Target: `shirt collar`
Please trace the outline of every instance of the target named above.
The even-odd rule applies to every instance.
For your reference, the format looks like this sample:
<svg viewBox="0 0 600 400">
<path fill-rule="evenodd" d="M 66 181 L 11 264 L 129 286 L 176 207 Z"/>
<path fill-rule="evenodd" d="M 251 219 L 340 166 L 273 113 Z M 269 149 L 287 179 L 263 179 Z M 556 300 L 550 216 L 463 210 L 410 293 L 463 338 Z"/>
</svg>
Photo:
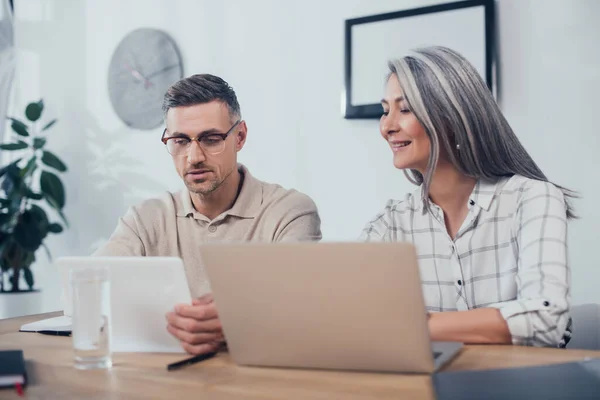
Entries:
<svg viewBox="0 0 600 400">
<path fill-rule="evenodd" d="M 260 182 L 251 175 L 245 166 L 238 164 L 238 170 L 242 176 L 243 180 L 241 189 L 237 199 L 233 206 L 222 214 L 226 215 L 230 215 L 242 218 L 255 218 L 259 213 L 263 200 L 262 186 Z M 205 218 L 194 208 L 189 191 L 187 188 L 181 191 L 176 203 L 176 216 L 183 217 L 193 216 L 196 218 Z"/>
<path fill-rule="evenodd" d="M 192 204 L 190 194 L 188 188 L 181 190 L 179 197 L 177 196 L 179 201 L 176 204 L 176 215 L 179 217 L 186 217 L 190 215 L 194 214 L 195 210 Z"/>
<path fill-rule="evenodd" d="M 245 166 L 239 164 L 239 170 L 242 175 L 244 180 L 238 197 L 231 209 L 225 213 L 242 218 L 255 218 L 259 213 L 263 200 L 263 194 L 261 182 L 254 178 L 249 172 Z"/>
<path fill-rule="evenodd" d="M 502 179 L 494 181 L 479 179 L 476 184 L 469 198 L 470 205 L 476 204 L 479 207 L 488 211 Z M 423 184 L 419 188 L 414 191 L 412 195 L 413 203 L 413 207 L 415 211 L 422 211 L 424 207 L 424 203 L 422 199 Z M 428 197 L 426 201 L 431 202 Z"/>
<path fill-rule="evenodd" d="M 488 211 L 500 185 L 501 179 L 494 181 L 479 179 L 472 192 L 469 198 L 470 202 L 475 204 L 484 210 Z"/>
<path fill-rule="evenodd" d="M 423 194 L 423 185 L 421 184 L 417 189 L 413 191 L 412 196 L 413 207 L 412 208 L 416 211 L 422 211 L 424 207 Z M 430 202 L 429 201 L 429 198 L 427 196 L 426 201 Z"/>
</svg>

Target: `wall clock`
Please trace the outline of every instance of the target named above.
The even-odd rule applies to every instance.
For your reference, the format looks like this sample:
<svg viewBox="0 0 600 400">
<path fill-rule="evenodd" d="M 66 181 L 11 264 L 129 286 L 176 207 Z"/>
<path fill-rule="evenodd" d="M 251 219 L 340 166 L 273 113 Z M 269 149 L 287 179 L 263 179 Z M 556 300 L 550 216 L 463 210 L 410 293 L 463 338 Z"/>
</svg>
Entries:
<svg viewBox="0 0 600 400">
<path fill-rule="evenodd" d="M 183 69 L 181 57 L 173 39 L 163 31 L 149 28 L 141 28 L 133 31 L 126 35 L 118 45 L 111 58 L 108 74 L 108 87 L 110 99 L 115 112 L 126 125 L 136 129 L 147 130 L 155 128 L 163 123 L 162 106 L 162 99 L 169 86 L 183 77 Z"/>
</svg>

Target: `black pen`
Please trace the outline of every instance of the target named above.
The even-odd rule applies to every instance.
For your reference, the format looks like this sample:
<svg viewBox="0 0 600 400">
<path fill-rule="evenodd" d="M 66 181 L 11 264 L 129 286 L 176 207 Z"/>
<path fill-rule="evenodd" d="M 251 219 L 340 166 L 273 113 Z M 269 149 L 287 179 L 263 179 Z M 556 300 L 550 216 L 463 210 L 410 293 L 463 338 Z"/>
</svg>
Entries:
<svg viewBox="0 0 600 400">
<path fill-rule="evenodd" d="M 41 330 L 39 331 L 35 331 L 38 333 L 47 335 L 62 336 L 71 336 L 71 331 L 59 331 L 45 330 Z"/>
<path fill-rule="evenodd" d="M 212 353 L 208 353 L 200 355 L 199 355 L 186 359 L 173 363 L 167 365 L 167 370 L 171 371 L 172 370 L 178 369 L 182 367 L 196 363 L 213 357 L 218 353 L 216 352 L 210 352 Z"/>
<path fill-rule="evenodd" d="M 58 331 L 50 330 L 30 331 L 24 331 L 20 330 L 19 332 L 37 333 L 46 335 L 61 336 L 71 336 L 71 331 Z"/>
</svg>

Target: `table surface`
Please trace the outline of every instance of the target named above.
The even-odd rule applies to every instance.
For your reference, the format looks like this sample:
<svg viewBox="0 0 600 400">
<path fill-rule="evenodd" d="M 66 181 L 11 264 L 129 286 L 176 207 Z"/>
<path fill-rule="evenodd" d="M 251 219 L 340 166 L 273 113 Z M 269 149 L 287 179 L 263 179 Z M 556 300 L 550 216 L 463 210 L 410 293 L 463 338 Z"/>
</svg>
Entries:
<svg viewBox="0 0 600 400">
<path fill-rule="evenodd" d="M 26 361 L 29 379 L 25 399 L 132 399 L 171 398 L 177 395 L 201 396 L 207 399 L 322 399 L 341 398 L 350 400 L 361 399 L 435 399 L 430 376 L 421 375 L 246 367 L 241 367 L 234 364 L 227 353 L 221 353 L 215 358 L 175 371 L 166 371 L 166 364 L 182 359 L 183 354 L 131 353 L 113 353 L 113 367 L 108 370 L 79 371 L 73 367 L 70 337 L 56 337 L 34 333 L 17 332 L 22 324 L 61 315 L 62 311 L 25 317 L 0 320 L 0 350 L 23 349 Z M 600 357 L 600 351 L 554 349 L 513 346 L 479 346 L 469 345 L 464 348 L 459 355 L 444 367 L 442 371 L 453 371 L 532 366 L 580 360 L 586 357 Z M 0 389 L 0 399 L 20 398 L 13 389 Z"/>
</svg>

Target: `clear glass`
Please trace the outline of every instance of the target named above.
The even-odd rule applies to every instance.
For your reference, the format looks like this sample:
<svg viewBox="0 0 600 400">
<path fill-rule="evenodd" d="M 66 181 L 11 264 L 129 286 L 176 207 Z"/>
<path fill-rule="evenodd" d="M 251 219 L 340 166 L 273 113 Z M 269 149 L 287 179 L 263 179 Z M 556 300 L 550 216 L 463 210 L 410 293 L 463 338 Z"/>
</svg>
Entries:
<svg viewBox="0 0 600 400">
<path fill-rule="evenodd" d="M 110 285 L 108 269 L 100 267 L 75 267 L 70 272 L 70 279 L 72 291 L 73 306 L 72 311 L 72 335 L 74 354 L 74 366 L 79 369 L 94 369 L 111 368 L 112 362 L 110 340 Z"/>
<path fill-rule="evenodd" d="M 197 138 L 181 137 L 176 137 L 166 138 L 165 142 L 167 146 L 167 149 L 170 154 L 175 156 L 187 154 L 191 144 L 194 140 L 198 141 L 203 151 L 209 154 L 214 155 L 222 153 L 225 148 L 225 135 L 218 134 L 214 134 L 210 135 L 205 135 Z"/>
<path fill-rule="evenodd" d="M 162 135 L 161 140 L 166 146 L 169 153 L 174 156 L 186 155 L 193 141 L 197 141 L 204 152 L 213 155 L 217 155 L 223 152 L 225 148 L 225 140 L 241 122 L 242 120 L 238 119 L 226 133 L 214 133 L 201 135 L 195 138 L 191 138 L 184 134 L 179 133 L 171 137 L 166 136 L 167 134 L 167 129 L 165 128 Z"/>
</svg>

